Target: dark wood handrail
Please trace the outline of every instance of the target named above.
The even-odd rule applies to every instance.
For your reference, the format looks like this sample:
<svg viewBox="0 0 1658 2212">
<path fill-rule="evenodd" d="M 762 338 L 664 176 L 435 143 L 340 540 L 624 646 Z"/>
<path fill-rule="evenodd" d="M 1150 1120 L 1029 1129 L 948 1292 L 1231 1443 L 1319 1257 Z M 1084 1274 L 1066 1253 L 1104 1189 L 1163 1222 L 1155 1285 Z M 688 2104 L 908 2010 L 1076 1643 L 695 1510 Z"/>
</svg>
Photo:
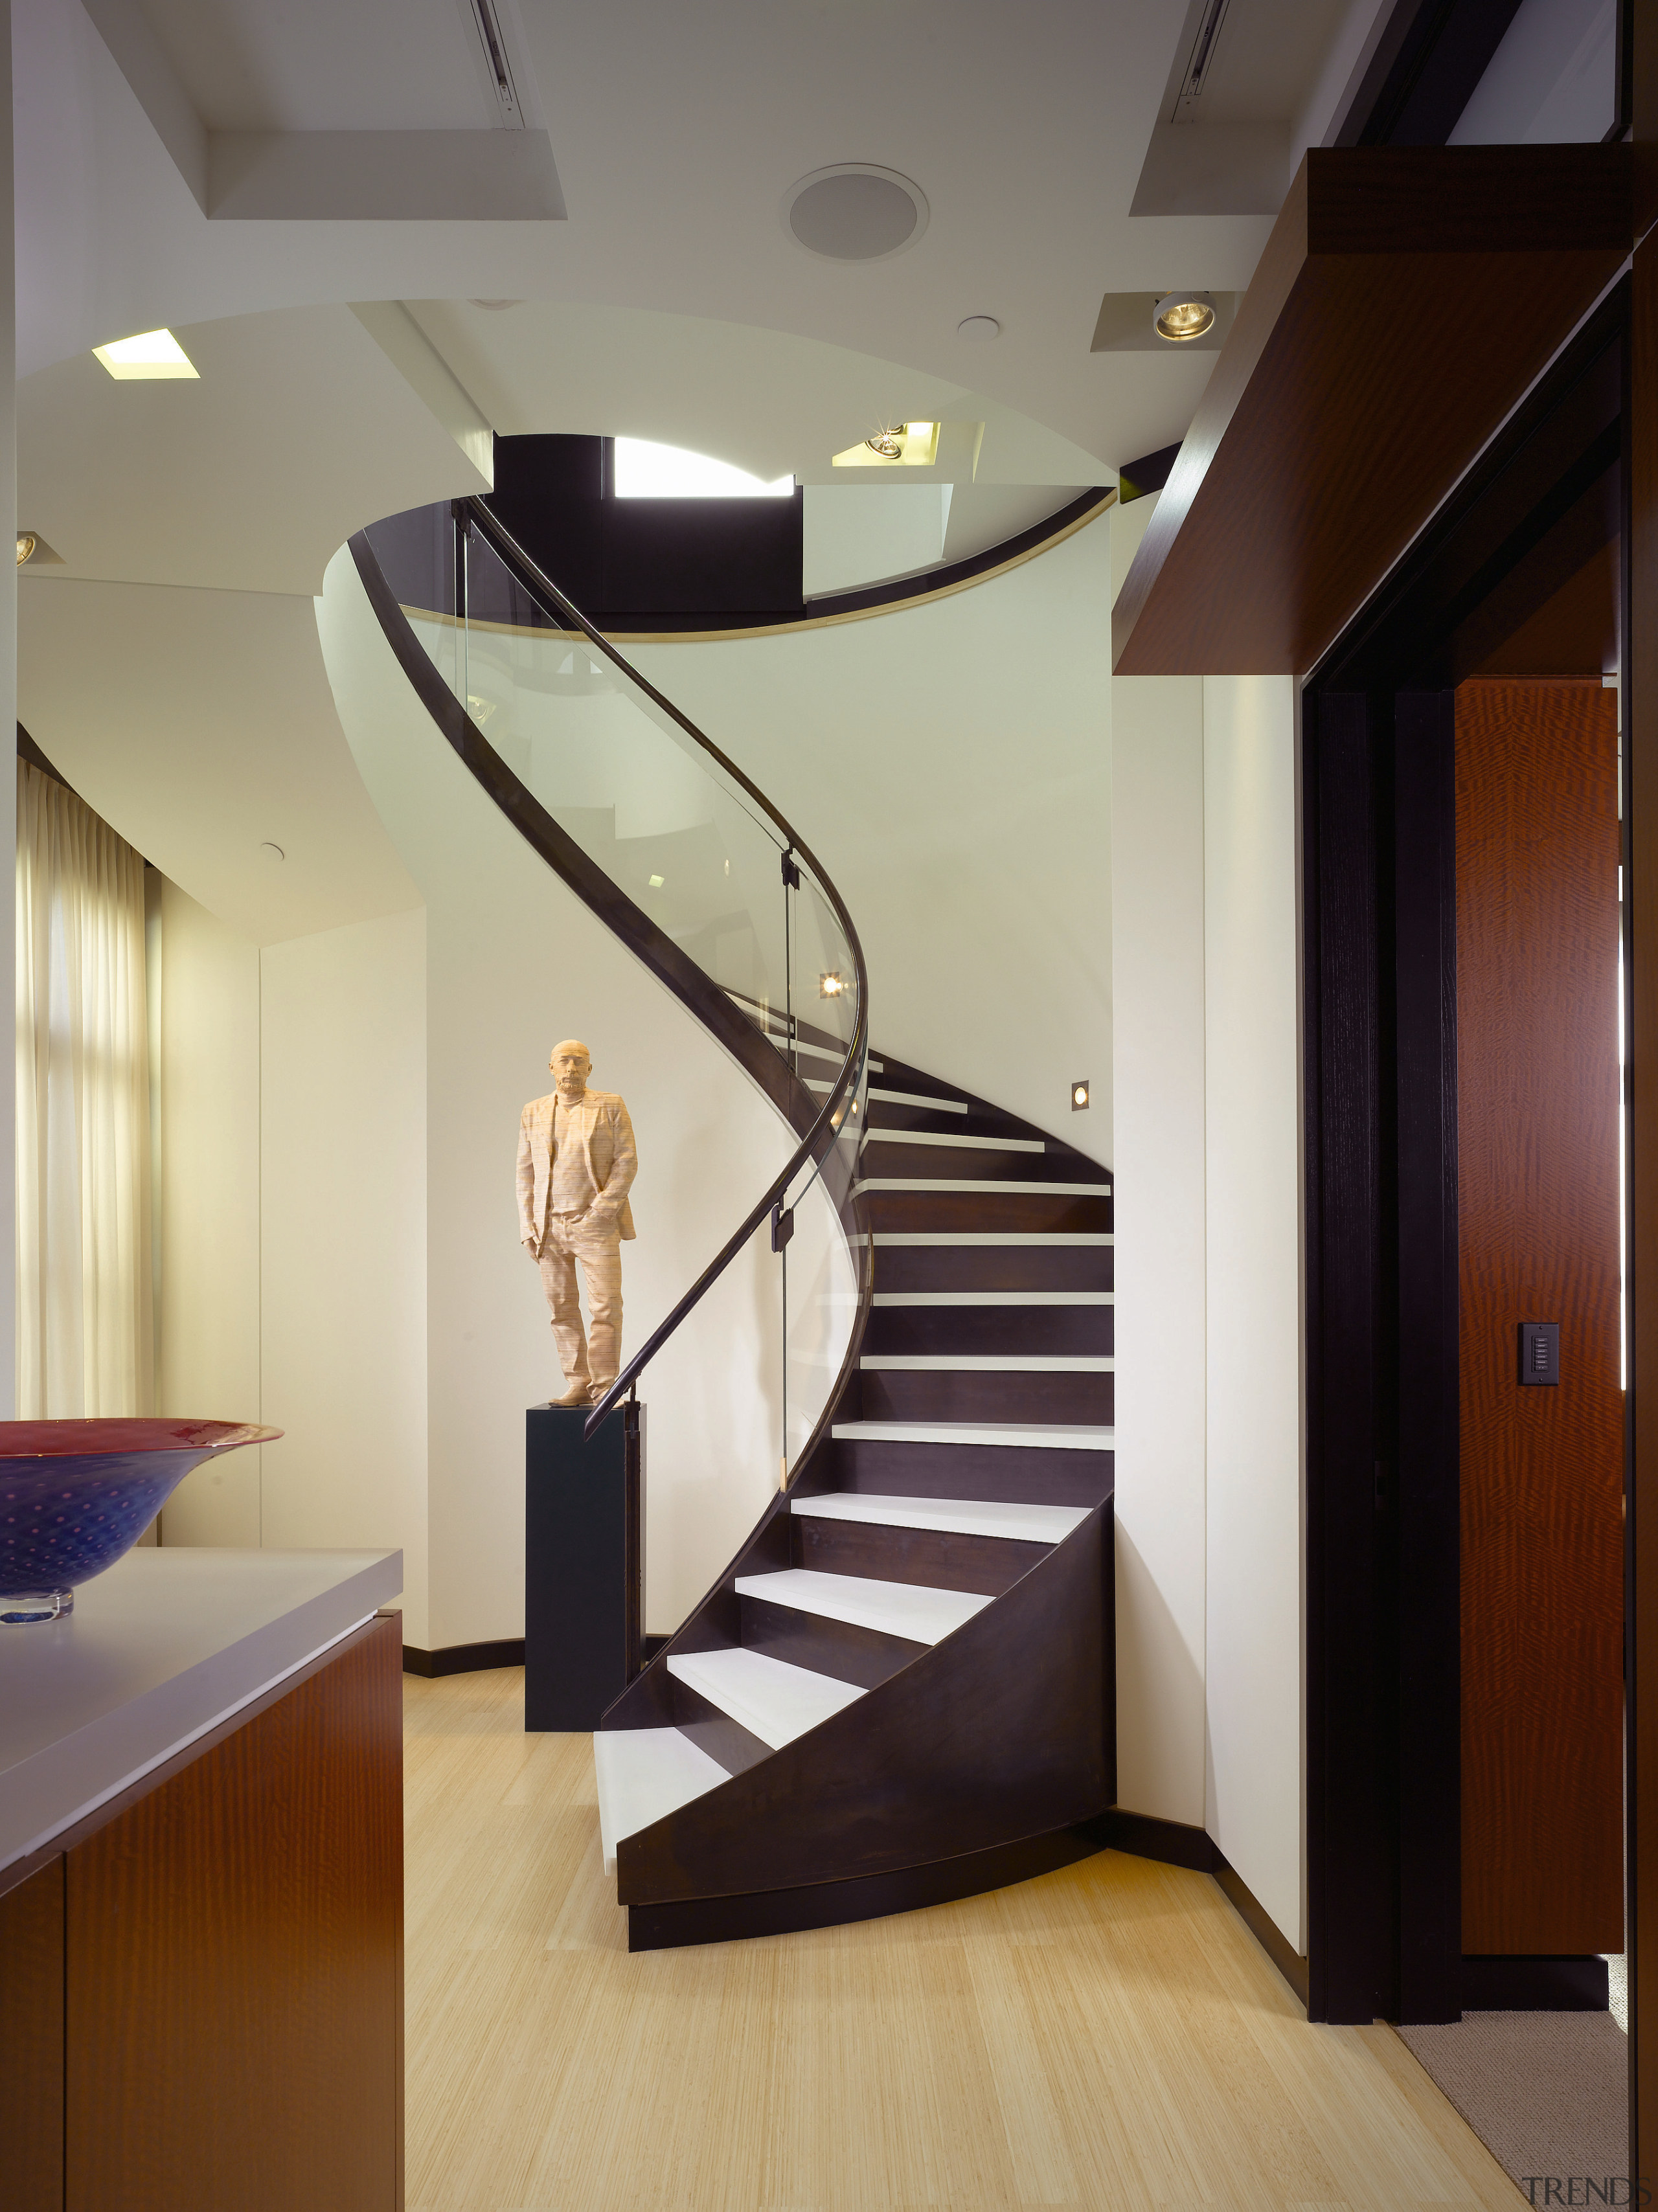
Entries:
<svg viewBox="0 0 1658 2212">
<path fill-rule="evenodd" d="M 417 639 L 364 532 L 350 539 L 350 550 L 373 608 L 407 676 L 460 757 L 540 855 L 750 1071 L 796 1129 L 806 1117 L 800 1102 L 812 1097 L 779 1054 L 696 963 L 570 837 L 489 744 Z M 481 500 L 455 501 L 455 519 L 483 537 L 515 582 L 555 626 L 573 629 L 672 720 L 766 818 L 778 839 L 780 857 L 807 871 L 830 906 L 853 959 L 857 997 L 854 1031 L 831 1092 L 787 1164 L 735 1231 L 630 1361 L 588 1417 L 584 1432 L 590 1437 L 618 1403 L 635 1390 L 639 1375 L 787 1194 L 802 1171 L 819 1170 L 841 1133 L 869 1048 L 868 972 L 860 939 L 840 895 L 809 848 L 756 785 L 676 707 L 640 674 L 542 571 Z M 857 1308 L 847 1359 L 855 1358 L 871 1292 L 873 1270 L 860 1269 Z"/>
</svg>

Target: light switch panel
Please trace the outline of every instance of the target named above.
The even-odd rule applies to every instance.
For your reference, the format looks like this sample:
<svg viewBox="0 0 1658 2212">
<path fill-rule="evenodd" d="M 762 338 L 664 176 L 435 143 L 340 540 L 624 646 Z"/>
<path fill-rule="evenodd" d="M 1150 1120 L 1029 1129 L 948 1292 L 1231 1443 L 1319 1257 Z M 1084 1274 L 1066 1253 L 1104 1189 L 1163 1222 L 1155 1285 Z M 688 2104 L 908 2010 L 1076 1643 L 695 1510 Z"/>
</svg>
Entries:
<svg viewBox="0 0 1658 2212">
<path fill-rule="evenodd" d="M 1520 1382 L 1522 1387 L 1556 1386 L 1559 1378 L 1559 1342 L 1560 1327 L 1559 1323 L 1521 1322 L 1519 1328 L 1520 1351 Z"/>
</svg>

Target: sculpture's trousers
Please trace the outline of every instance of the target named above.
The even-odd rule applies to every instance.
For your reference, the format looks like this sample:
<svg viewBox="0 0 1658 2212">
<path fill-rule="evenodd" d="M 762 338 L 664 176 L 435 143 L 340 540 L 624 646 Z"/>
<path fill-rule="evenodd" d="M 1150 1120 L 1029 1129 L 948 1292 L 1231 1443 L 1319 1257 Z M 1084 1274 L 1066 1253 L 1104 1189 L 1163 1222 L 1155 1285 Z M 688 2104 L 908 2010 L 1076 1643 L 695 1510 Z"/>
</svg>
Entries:
<svg viewBox="0 0 1658 2212">
<path fill-rule="evenodd" d="M 539 1265 L 550 1311 L 556 1348 L 567 1384 L 584 1382 L 600 1392 L 615 1380 L 619 1370 L 622 1316 L 620 1241 L 619 1234 L 581 1231 L 573 1225 L 580 1218 L 550 1213 L 539 1245 Z M 590 1316 L 590 1335 L 584 1334 L 577 1285 L 578 1262 L 585 1282 Z"/>
</svg>

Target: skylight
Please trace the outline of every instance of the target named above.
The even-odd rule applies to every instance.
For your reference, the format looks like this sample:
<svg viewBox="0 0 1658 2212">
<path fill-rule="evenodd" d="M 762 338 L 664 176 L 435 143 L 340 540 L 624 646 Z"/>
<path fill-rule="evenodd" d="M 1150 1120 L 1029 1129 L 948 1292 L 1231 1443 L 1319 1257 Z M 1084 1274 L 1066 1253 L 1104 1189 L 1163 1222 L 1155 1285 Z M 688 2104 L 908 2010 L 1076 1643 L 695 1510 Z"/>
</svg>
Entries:
<svg viewBox="0 0 1658 2212">
<path fill-rule="evenodd" d="M 198 378 L 198 372 L 169 330 L 161 329 L 94 348 L 94 354 L 112 377 L 119 380 L 140 380 Z"/>
<path fill-rule="evenodd" d="M 646 441 L 619 436 L 614 440 L 614 491 L 619 498 L 789 498 L 794 495 L 795 480 L 791 474 L 768 483 L 727 463 L 688 450 Z"/>
</svg>

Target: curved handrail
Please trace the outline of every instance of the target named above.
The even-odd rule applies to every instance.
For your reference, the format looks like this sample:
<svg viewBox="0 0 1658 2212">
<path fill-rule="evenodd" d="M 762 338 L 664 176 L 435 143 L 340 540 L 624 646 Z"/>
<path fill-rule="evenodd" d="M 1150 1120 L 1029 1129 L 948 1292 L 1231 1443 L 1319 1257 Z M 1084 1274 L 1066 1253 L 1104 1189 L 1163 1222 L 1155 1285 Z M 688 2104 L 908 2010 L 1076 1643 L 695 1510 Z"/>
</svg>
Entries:
<svg viewBox="0 0 1658 2212">
<path fill-rule="evenodd" d="M 738 1228 L 620 1372 L 588 1416 L 583 1433 L 590 1437 L 618 1403 L 637 1389 L 637 1377 L 774 1210 L 785 1204 L 792 1183 L 808 1169 L 808 1189 L 844 1127 L 869 1044 L 868 969 L 855 925 L 834 884 L 795 830 L 745 773 L 629 662 L 544 573 L 481 499 L 473 497 L 453 503 L 456 518 L 485 538 L 521 586 L 554 626 L 572 629 L 664 713 L 774 826 L 780 836 L 783 859 L 807 868 L 832 910 L 854 963 L 857 1001 L 852 1036 L 827 1099 L 789 1159 Z M 564 856 L 548 850 L 546 829 L 558 829 L 461 708 L 466 727 L 460 750 L 476 775 L 480 756 L 488 755 L 491 786 L 509 787 L 524 803 L 507 807 L 521 830 L 530 835 L 528 815 L 540 817 L 532 841 L 563 873 Z M 371 548 L 361 532 L 351 548 L 366 582 L 370 565 L 381 586 L 375 605 L 383 628 L 394 608 L 405 631 L 410 627 L 387 586 Z M 858 1311 L 832 1402 L 856 1352 L 870 1293 L 872 1272 L 866 1264 L 859 1277 Z M 429 669 L 432 665 L 410 633 L 406 643 Z M 393 639 L 406 669 L 413 665 L 399 639 Z M 558 831 L 554 849 L 571 843 Z M 446 690 L 445 706 L 456 704 Z"/>
</svg>

